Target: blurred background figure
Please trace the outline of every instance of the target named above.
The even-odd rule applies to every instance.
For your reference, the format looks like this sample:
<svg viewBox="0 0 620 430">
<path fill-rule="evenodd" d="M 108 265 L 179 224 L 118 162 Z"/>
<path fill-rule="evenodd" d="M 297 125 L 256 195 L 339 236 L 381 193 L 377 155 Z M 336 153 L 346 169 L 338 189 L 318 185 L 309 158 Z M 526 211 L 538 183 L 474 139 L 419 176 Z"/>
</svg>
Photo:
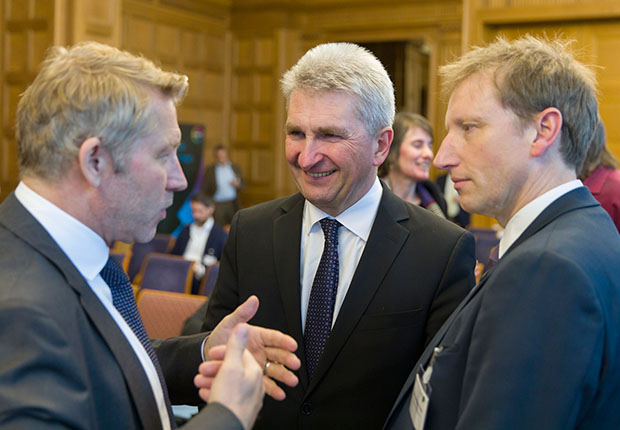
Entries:
<svg viewBox="0 0 620 430">
<path fill-rule="evenodd" d="M 215 212 L 214 217 L 216 224 L 220 225 L 224 227 L 229 225 L 233 216 L 240 207 L 239 192 L 245 188 L 245 184 L 240 167 L 236 164 L 230 161 L 226 147 L 220 145 L 215 147 L 215 163 L 206 168 L 202 190 L 215 201 Z"/>
<path fill-rule="evenodd" d="M 592 194 L 601 205 L 609 214 L 620 233 L 620 170 L 618 170 L 618 162 L 615 158 L 609 151 L 606 145 L 606 135 L 603 123 L 599 117 L 599 124 L 595 135 L 590 145 L 581 171 L 579 177 Z"/>
<path fill-rule="evenodd" d="M 394 137 L 387 159 L 379 168 L 379 176 L 390 188 L 396 195 L 409 202 L 424 207 L 439 216 L 446 218 L 446 202 L 438 186 L 429 179 L 429 170 L 433 155 L 433 130 L 427 119 L 418 114 L 407 112 L 398 112 L 395 117 L 393 125 Z"/>
<path fill-rule="evenodd" d="M 200 282 L 205 273 L 206 268 L 214 264 L 220 260 L 223 248 L 227 238 L 227 234 L 218 223 L 214 221 L 215 206 L 215 202 L 205 193 L 201 191 L 191 198 L 190 205 L 193 218 L 194 221 L 183 229 L 175 243 L 171 253 L 177 255 L 181 255 L 187 260 L 194 261 L 194 280 L 192 286 L 192 294 L 198 294 L 198 290 Z"/>
<path fill-rule="evenodd" d="M 446 202 L 446 214 L 448 219 L 464 228 L 469 226 L 471 217 L 468 212 L 461 208 L 459 201 L 460 201 L 460 197 L 454 187 L 454 183 L 451 179 L 449 174 L 447 173 L 438 176 L 436 179 L 436 183 L 441 191 L 443 192 L 443 196 Z"/>
</svg>

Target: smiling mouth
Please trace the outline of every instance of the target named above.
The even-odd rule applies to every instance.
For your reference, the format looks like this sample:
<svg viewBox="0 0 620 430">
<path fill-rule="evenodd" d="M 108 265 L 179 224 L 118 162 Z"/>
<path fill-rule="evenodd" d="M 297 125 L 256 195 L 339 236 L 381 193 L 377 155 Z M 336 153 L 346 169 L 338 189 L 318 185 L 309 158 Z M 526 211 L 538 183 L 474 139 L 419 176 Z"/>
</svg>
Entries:
<svg viewBox="0 0 620 430">
<path fill-rule="evenodd" d="M 319 178 L 328 176 L 334 173 L 337 170 L 331 170 L 333 171 L 323 172 L 306 172 L 307 175 L 314 178 Z"/>
</svg>

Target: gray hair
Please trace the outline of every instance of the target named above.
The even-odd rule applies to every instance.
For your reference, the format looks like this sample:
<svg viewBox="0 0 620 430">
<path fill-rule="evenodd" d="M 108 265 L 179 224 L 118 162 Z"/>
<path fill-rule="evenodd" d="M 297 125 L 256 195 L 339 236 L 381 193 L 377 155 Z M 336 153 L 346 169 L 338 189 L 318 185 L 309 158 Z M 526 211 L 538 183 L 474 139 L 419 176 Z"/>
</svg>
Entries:
<svg viewBox="0 0 620 430">
<path fill-rule="evenodd" d="M 574 58 L 568 49 L 571 41 L 541 39 L 529 35 L 511 42 L 499 36 L 495 42 L 484 47 L 475 47 L 453 63 L 441 67 L 439 72 L 442 80 L 442 93 L 445 97 L 449 96 L 463 80 L 476 73 L 485 72 L 492 73 L 502 106 L 512 110 L 524 123 L 532 119 L 534 115 L 549 107 L 555 107 L 561 112 L 563 120 L 561 135 L 560 151 L 566 164 L 574 167 L 577 172 L 581 169 L 588 147 L 596 130 L 598 119 L 598 106 L 596 90 L 596 80 L 594 72 Z"/>
<path fill-rule="evenodd" d="M 163 71 L 149 60 L 109 46 L 94 42 L 82 42 L 68 48 L 56 47 L 51 48 L 36 78 L 23 94 L 18 104 L 16 134 L 20 172 L 21 176 L 28 174 L 47 179 L 58 179 L 66 169 L 76 158 L 83 141 L 91 136 L 99 138 L 103 147 L 110 151 L 116 171 L 123 171 L 134 142 L 152 132 L 156 126 L 149 107 L 153 91 L 157 91 L 177 104 L 182 100 L 188 90 L 188 80 L 186 76 Z"/>
<path fill-rule="evenodd" d="M 282 90 L 288 106 L 292 92 L 296 90 L 311 91 L 341 91 L 358 97 L 357 110 L 358 117 L 365 125 L 367 131 L 371 134 L 377 133 L 385 127 L 390 127 L 394 119 L 395 109 L 394 90 L 393 85 L 385 69 L 379 60 L 370 52 L 364 48 L 351 43 L 327 43 L 312 48 L 288 71 L 284 75 L 281 81 Z"/>
</svg>

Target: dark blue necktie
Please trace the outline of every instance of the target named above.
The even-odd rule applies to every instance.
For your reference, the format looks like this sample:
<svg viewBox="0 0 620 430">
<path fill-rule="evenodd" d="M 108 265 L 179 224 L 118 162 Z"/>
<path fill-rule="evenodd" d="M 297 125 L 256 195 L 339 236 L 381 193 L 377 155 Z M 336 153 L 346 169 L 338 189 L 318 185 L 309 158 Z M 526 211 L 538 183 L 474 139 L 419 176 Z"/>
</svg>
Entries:
<svg viewBox="0 0 620 430">
<path fill-rule="evenodd" d="M 338 230 L 341 225 L 337 220 L 325 218 L 320 221 L 325 237 L 324 249 L 312 285 L 306 317 L 304 336 L 304 343 L 306 356 L 308 377 L 311 379 L 321 356 L 330 333 L 339 278 L 338 237 Z"/>
<path fill-rule="evenodd" d="M 145 330 L 139 313 L 137 307 L 133 292 L 128 276 L 117 262 L 111 256 L 100 273 L 103 279 L 109 286 L 112 294 L 113 304 L 132 330 L 143 346 L 152 361 L 160 380 L 164 397 L 170 418 L 172 418 L 171 411 L 170 402 L 164 377 L 155 352 L 152 346 Z"/>
</svg>

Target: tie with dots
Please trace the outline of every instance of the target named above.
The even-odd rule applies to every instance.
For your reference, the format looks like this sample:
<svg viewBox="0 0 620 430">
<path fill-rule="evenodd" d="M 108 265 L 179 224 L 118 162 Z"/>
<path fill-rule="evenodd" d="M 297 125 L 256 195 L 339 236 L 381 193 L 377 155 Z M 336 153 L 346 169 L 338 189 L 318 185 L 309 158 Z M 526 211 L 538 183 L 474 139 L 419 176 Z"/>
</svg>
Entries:
<svg viewBox="0 0 620 430">
<path fill-rule="evenodd" d="M 336 219 L 323 218 L 320 223 L 324 233 L 325 240 L 323 252 L 312 285 L 306 318 L 304 337 L 308 376 L 310 380 L 321 356 L 330 333 L 339 278 L 338 239 L 338 230 L 341 225 Z"/>
<path fill-rule="evenodd" d="M 138 311 L 132 288 L 128 277 L 120 265 L 111 257 L 99 274 L 111 289 L 113 304 L 118 311 L 130 327 L 145 349 L 148 355 L 152 361 L 159 377 L 166 404 L 170 415 L 170 402 L 164 377 L 155 352 L 150 342 Z"/>
</svg>

